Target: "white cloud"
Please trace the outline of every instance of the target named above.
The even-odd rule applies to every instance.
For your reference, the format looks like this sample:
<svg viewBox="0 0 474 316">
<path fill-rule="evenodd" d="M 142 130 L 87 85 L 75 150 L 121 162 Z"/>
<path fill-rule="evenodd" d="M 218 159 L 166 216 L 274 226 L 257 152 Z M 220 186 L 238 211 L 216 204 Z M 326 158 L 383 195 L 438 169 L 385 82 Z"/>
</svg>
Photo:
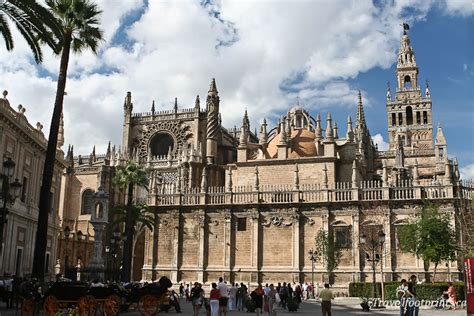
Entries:
<svg viewBox="0 0 474 316">
<path fill-rule="evenodd" d="M 466 166 L 461 168 L 460 169 L 460 175 L 461 179 L 466 180 L 473 180 L 474 178 L 474 164 L 470 164 Z"/>
<path fill-rule="evenodd" d="M 224 127 L 240 123 L 244 109 L 248 108 L 251 121 L 255 123 L 263 117 L 274 119 L 300 98 L 300 103 L 311 112 L 338 106 L 355 108 L 358 92 L 344 80 L 376 67 L 389 68 L 394 61 L 400 34 L 400 20 L 407 7 L 417 8 L 415 16 L 406 18 L 410 22 L 425 17 L 432 3 L 426 0 L 398 1 L 377 7 L 370 1 L 311 1 L 222 1 L 204 6 L 197 1 L 150 1 L 142 16 L 132 25 L 117 35 L 128 15 L 143 8 L 144 0 L 101 0 L 97 2 L 103 11 L 102 25 L 107 40 L 99 57 L 88 53 L 81 56 L 71 56 L 64 108 L 66 141 L 75 145 L 75 153 L 89 153 L 95 143 L 100 151 L 105 151 L 108 139 L 120 145 L 123 114 L 123 99 L 127 91 L 132 91 L 134 111 L 148 111 L 154 98 L 158 107 L 170 108 L 176 96 L 180 107 L 192 107 L 197 93 L 204 100 L 210 80 L 215 76 L 221 99 L 221 109 Z M 0 90 L 7 89 L 12 106 L 21 103 L 27 107 L 30 122 L 42 121 L 47 135 L 56 86 L 55 82 L 59 64 L 57 57 L 46 55 L 42 70 L 31 64 L 31 55 L 25 42 L 17 39 L 17 48 L 12 54 L 0 49 Z M 133 46 L 125 48 L 116 40 L 118 36 L 126 37 Z M 39 76 L 45 69 L 53 78 Z M 383 137 L 378 134 L 380 140 L 379 149 L 384 149 Z M 364 104 L 370 104 L 370 96 L 364 95 Z"/>
<path fill-rule="evenodd" d="M 385 151 L 389 149 L 389 145 L 388 143 L 384 141 L 383 137 L 381 134 L 377 134 L 373 136 L 372 135 L 372 139 L 374 143 L 378 146 L 378 150 L 383 151 Z"/>
<path fill-rule="evenodd" d="M 446 6 L 445 7 L 446 13 L 450 14 L 451 15 L 459 15 L 468 16 L 472 15 L 473 3 L 472 1 L 466 0 L 446 0 L 444 3 L 444 1 L 439 4 Z"/>
</svg>

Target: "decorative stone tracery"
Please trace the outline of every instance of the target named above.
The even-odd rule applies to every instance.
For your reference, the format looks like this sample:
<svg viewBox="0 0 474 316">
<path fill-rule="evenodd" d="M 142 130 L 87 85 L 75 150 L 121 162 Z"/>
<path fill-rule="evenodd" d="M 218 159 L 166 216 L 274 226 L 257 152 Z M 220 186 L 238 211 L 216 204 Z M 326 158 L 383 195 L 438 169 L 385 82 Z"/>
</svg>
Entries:
<svg viewBox="0 0 474 316">
<path fill-rule="evenodd" d="M 141 161 L 145 161 L 147 158 L 149 150 L 149 145 L 152 138 L 158 133 L 167 133 L 172 137 L 175 144 L 174 148 L 172 148 L 171 154 L 174 155 L 180 151 L 186 144 L 188 138 L 193 137 L 189 126 L 182 121 L 175 120 L 173 121 L 165 121 L 154 123 L 151 125 L 145 125 L 139 132 L 140 136 L 138 138 L 138 155 Z"/>
</svg>

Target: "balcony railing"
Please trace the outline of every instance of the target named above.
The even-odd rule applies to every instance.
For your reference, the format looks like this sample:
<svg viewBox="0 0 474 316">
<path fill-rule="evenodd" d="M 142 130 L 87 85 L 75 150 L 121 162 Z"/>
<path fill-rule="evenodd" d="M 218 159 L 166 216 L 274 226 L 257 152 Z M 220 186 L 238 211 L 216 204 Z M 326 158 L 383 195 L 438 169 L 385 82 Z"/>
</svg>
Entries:
<svg viewBox="0 0 474 316">
<path fill-rule="evenodd" d="M 456 199 L 473 200 L 474 182 L 461 182 L 457 185 L 436 183 L 425 185 L 414 184 L 410 181 L 403 181 L 394 185 L 385 185 L 380 181 L 363 181 L 354 186 L 350 182 L 338 183 L 325 187 L 319 184 L 305 184 L 296 188 L 290 185 L 263 185 L 257 188 L 252 186 L 240 186 L 234 187 L 230 190 L 224 186 L 216 187 L 210 187 L 203 191 L 199 188 L 188 188 L 178 191 L 175 185 L 168 185 L 158 194 L 150 194 L 147 201 L 151 205 L 225 205 L 270 204 L 314 203 L 364 201 L 412 200 L 429 199 L 433 200 L 450 199 Z"/>
</svg>

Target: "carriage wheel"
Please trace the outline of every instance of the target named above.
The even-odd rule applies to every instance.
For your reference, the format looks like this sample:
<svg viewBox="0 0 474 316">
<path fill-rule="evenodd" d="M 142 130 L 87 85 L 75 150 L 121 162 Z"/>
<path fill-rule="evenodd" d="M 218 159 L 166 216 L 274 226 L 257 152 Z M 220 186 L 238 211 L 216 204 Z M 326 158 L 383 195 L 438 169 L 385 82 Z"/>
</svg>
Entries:
<svg viewBox="0 0 474 316">
<path fill-rule="evenodd" d="M 120 308 L 120 298 L 116 295 L 109 295 L 106 299 L 104 303 L 104 314 L 107 316 L 114 316 L 119 314 Z"/>
<path fill-rule="evenodd" d="M 24 299 L 22 300 L 21 311 L 21 315 L 24 316 L 28 316 L 33 315 L 34 309 L 34 300 L 32 299 Z"/>
<path fill-rule="evenodd" d="M 138 308 L 141 314 L 146 316 L 150 316 L 154 315 L 158 312 L 159 308 L 159 304 L 158 300 L 155 296 L 148 294 L 143 296 L 139 299 L 138 306 Z"/>
<path fill-rule="evenodd" d="M 55 296 L 53 295 L 48 295 L 45 300 L 44 303 L 44 310 L 46 315 L 50 316 L 55 314 L 57 309 L 57 300 Z"/>
<path fill-rule="evenodd" d="M 88 295 L 80 297 L 78 304 L 79 308 L 79 312 L 81 316 L 86 316 L 95 315 L 96 313 L 96 302 L 95 298 L 91 295 Z"/>
</svg>

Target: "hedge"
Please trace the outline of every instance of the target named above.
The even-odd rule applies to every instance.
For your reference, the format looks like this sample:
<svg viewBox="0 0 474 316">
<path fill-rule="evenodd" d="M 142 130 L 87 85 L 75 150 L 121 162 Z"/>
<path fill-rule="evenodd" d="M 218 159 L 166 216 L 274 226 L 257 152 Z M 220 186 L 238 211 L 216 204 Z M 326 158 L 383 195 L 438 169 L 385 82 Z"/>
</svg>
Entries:
<svg viewBox="0 0 474 316">
<path fill-rule="evenodd" d="M 424 283 L 418 284 L 416 288 L 419 300 L 435 300 L 442 296 L 443 292 L 447 291 L 448 287 L 448 282 L 438 282 L 436 283 Z M 354 297 L 363 297 L 372 298 L 372 283 L 368 282 L 357 282 L 349 284 L 349 296 Z M 401 282 L 385 282 L 384 285 L 385 300 L 398 300 L 396 290 Z M 456 290 L 458 300 L 465 300 L 464 284 L 463 282 L 452 282 Z M 381 296 L 381 286 L 380 282 L 376 282 L 376 295 L 379 299 Z"/>
</svg>

